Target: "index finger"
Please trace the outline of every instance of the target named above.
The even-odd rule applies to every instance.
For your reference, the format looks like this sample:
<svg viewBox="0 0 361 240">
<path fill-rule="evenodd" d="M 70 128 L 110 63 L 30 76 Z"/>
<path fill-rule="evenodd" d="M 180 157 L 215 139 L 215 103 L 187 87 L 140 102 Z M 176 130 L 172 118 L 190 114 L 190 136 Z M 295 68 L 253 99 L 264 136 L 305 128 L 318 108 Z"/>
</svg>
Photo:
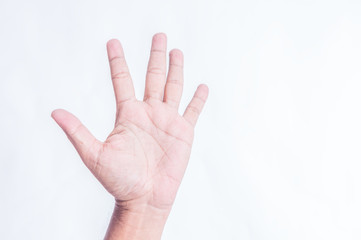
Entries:
<svg viewBox="0 0 361 240">
<path fill-rule="evenodd" d="M 120 43 L 117 39 L 112 39 L 107 42 L 107 49 L 112 81 L 116 100 L 117 106 L 118 107 L 123 103 L 128 100 L 135 99 L 134 87 L 124 55 L 123 49 Z"/>
</svg>

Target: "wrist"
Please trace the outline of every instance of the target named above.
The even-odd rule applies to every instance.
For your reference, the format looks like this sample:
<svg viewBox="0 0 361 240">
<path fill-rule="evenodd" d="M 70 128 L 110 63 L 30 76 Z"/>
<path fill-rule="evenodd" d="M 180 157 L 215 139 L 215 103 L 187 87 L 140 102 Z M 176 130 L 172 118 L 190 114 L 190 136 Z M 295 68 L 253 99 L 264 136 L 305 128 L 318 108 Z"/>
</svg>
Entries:
<svg viewBox="0 0 361 240">
<path fill-rule="evenodd" d="M 121 240 L 125 239 L 130 240 L 140 240 L 144 239 L 151 240 L 160 240 L 166 221 L 171 209 L 167 208 L 162 209 L 152 206 L 145 202 L 129 201 L 122 201 L 116 200 L 114 210 L 105 238 L 105 240 Z"/>
</svg>

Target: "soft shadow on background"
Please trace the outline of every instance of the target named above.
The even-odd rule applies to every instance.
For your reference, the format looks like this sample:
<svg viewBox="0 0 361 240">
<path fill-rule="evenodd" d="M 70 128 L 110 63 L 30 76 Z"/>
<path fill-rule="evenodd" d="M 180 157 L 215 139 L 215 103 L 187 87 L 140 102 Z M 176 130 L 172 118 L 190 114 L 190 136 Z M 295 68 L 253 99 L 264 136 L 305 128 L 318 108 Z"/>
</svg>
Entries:
<svg viewBox="0 0 361 240">
<path fill-rule="evenodd" d="M 182 240 L 187 239 L 293 240 L 302 239 L 361 239 L 361 21 L 361 1 L 355 1 L 205 1 L 18 1 L 2 0 L 0 4 L 0 109 L 0 154 L 0 233 L 1 239 L 103 239 L 113 207 L 113 200 L 86 168 L 62 131 L 50 117 L 52 109 L 65 108 L 78 116 L 97 138 L 104 140 L 114 126 L 115 104 L 108 66 L 105 44 L 110 38 L 118 38 L 123 45 L 138 97 L 143 97 L 146 68 L 152 35 L 157 32 L 165 32 L 168 37 L 168 49 L 180 48 L 185 54 L 185 82 L 183 99 L 180 108 L 182 113 L 198 84 L 206 83 L 210 90 L 209 98 L 198 123 L 190 162 L 162 239 Z"/>
</svg>

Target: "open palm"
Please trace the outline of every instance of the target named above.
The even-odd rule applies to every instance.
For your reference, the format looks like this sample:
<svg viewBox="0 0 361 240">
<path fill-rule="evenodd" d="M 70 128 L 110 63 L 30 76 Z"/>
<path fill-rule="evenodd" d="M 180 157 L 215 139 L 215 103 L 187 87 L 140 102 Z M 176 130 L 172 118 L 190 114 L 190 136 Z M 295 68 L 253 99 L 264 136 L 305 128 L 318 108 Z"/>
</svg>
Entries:
<svg viewBox="0 0 361 240">
<path fill-rule="evenodd" d="M 75 116 L 65 110 L 59 109 L 53 111 L 52 116 L 66 134 L 78 152 L 84 163 L 109 192 L 120 202 L 137 201 L 148 204 L 157 208 L 170 208 L 174 200 L 189 159 L 193 138 L 194 127 L 208 95 L 208 87 L 203 84 L 199 85 L 191 101 L 182 116 L 177 112 L 182 93 L 183 79 L 183 53 L 179 50 L 175 49 L 170 52 L 169 68 L 168 75 L 166 66 L 167 44 L 166 35 L 161 33 L 153 36 L 151 51 L 146 79 L 145 93 L 143 101 L 139 101 L 135 97 L 133 85 L 124 56 L 122 47 L 119 41 L 114 39 L 107 42 L 108 55 L 116 101 L 116 116 L 115 127 L 104 142 L 97 140 Z"/>
</svg>

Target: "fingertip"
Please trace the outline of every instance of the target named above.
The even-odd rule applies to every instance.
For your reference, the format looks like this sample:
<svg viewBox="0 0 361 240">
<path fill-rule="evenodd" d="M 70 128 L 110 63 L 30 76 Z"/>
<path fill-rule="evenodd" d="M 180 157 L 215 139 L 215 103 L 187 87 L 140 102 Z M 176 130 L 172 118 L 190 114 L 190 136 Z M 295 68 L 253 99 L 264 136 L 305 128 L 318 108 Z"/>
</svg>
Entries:
<svg viewBox="0 0 361 240">
<path fill-rule="evenodd" d="M 162 50 L 160 49 L 165 50 L 162 48 L 166 48 L 167 42 L 167 37 L 165 33 L 159 32 L 161 33 L 157 33 L 153 35 L 152 41 L 152 45 L 153 49 Z"/>
<path fill-rule="evenodd" d="M 114 38 L 107 41 L 106 46 L 108 54 L 108 57 L 111 58 L 119 54 L 122 54 L 122 46 L 119 40 Z"/>
<path fill-rule="evenodd" d="M 173 49 L 169 52 L 169 56 L 173 58 L 177 58 L 178 59 L 183 60 L 184 55 L 182 51 L 179 49 L 175 48 Z"/>
<path fill-rule="evenodd" d="M 55 111 L 54 109 L 51 113 L 51 117 L 54 119 L 56 117 L 54 117 L 56 114 L 57 108 Z"/>
<path fill-rule="evenodd" d="M 64 126 L 66 122 L 66 111 L 63 109 L 56 109 L 52 111 L 51 116 L 54 120 L 60 127 L 64 129 Z"/>
<path fill-rule="evenodd" d="M 119 40 L 115 38 L 111 38 L 113 39 L 108 40 L 106 44 L 107 47 L 110 47 L 115 45 L 120 44 Z"/>
<path fill-rule="evenodd" d="M 209 88 L 207 84 L 202 83 L 202 84 L 199 85 L 198 88 L 201 88 L 205 90 L 205 91 L 209 91 Z"/>
<path fill-rule="evenodd" d="M 182 56 L 183 54 L 182 50 L 181 50 L 177 48 L 173 48 L 170 52 L 169 54 L 174 55 Z"/>
<path fill-rule="evenodd" d="M 62 109 L 56 109 L 51 112 L 51 117 L 55 120 L 59 118 L 59 116 L 63 115 L 62 114 L 62 112 L 66 111 Z"/>
<path fill-rule="evenodd" d="M 51 116 L 56 122 L 59 126 L 65 130 L 68 130 L 69 126 L 67 125 L 72 125 L 73 123 L 77 121 L 75 116 L 67 111 L 63 109 L 54 109 L 56 110 L 52 111 Z"/>
<path fill-rule="evenodd" d="M 200 84 L 197 88 L 198 97 L 203 98 L 201 99 L 206 100 L 208 96 L 209 92 L 209 88 L 208 85 L 204 84 Z"/>
<path fill-rule="evenodd" d="M 182 51 L 178 49 L 172 49 L 169 53 L 169 64 L 172 65 L 176 65 L 182 67 L 183 67 L 184 63 L 184 60 Z"/>
<path fill-rule="evenodd" d="M 163 32 L 157 32 L 159 33 L 155 33 L 153 36 L 153 40 L 159 39 L 166 40 L 167 40 L 167 35 Z"/>
</svg>

